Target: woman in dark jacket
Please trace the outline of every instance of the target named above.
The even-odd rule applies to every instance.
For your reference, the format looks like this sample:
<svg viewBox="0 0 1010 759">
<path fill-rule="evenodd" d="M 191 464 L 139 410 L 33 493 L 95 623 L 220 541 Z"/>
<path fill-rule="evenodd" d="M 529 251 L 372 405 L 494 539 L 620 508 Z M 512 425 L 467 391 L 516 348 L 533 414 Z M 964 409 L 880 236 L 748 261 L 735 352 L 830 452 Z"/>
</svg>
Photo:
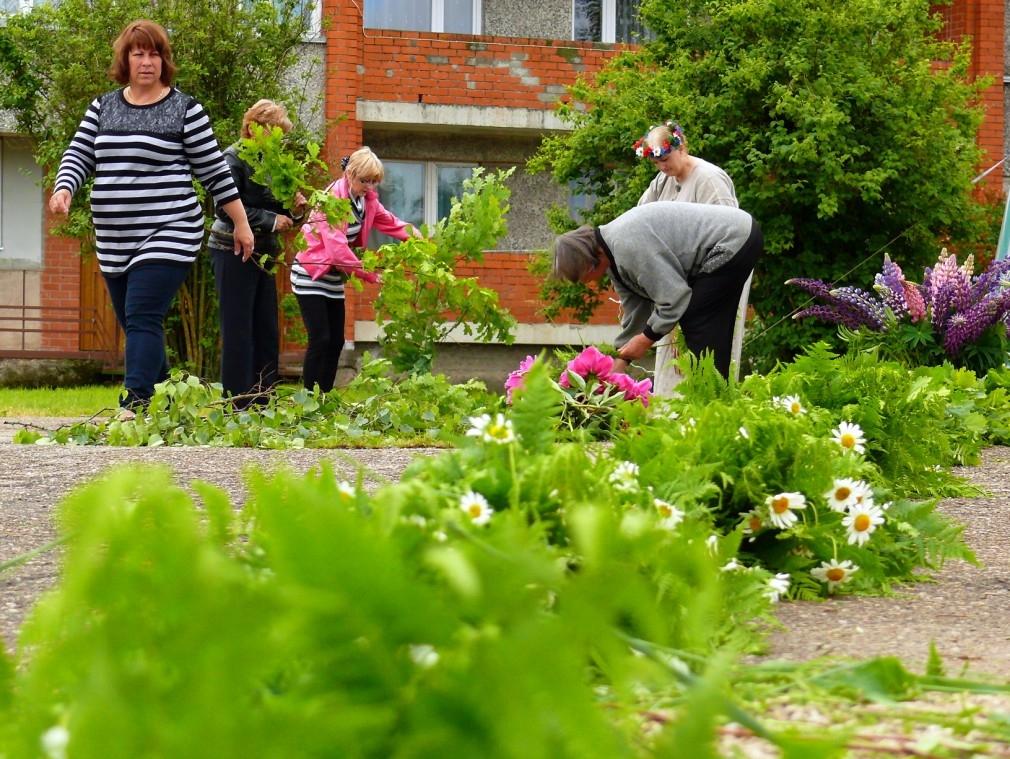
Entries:
<svg viewBox="0 0 1010 759">
<path fill-rule="evenodd" d="M 250 261 L 233 255 L 232 226 L 228 217 L 219 211 L 212 228 L 209 245 L 218 293 L 222 342 L 221 379 L 226 394 L 234 396 L 251 396 L 269 391 L 278 381 L 279 339 L 277 293 L 274 275 L 257 264 L 263 255 L 275 256 L 281 249 L 278 232 L 291 228 L 295 221 L 268 188 L 252 181 L 252 168 L 238 157 L 236 145 L 232 145 L 223 152 L 255 236 L 255 254 Z M 251 125 L 256 124 L 266 129 L 276 126 L 287 132 L 292 128 L 285 107 L 270 100 L 263 99 L 254 104 L 244 115 L 241 133 L 243 138 L 251 137 Z M 245 397 L 237 405 L 246 406 L 251 398 Z"/>
</svg>

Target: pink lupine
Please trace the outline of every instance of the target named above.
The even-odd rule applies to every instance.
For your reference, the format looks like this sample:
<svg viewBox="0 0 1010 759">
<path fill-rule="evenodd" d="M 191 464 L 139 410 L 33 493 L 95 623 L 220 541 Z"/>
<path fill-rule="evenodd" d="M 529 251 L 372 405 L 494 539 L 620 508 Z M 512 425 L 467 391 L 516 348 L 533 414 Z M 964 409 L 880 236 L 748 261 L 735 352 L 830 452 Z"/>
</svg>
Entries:
<svg viewBox="0 0 1010 759">
<path fill-rule="evenodd" d="M 920 287 L 912 283 L 905 281 L 903 285 L 909 317 L 912 322 L 919 322 L 926 316 L 926 307 Z"/>
</svg>

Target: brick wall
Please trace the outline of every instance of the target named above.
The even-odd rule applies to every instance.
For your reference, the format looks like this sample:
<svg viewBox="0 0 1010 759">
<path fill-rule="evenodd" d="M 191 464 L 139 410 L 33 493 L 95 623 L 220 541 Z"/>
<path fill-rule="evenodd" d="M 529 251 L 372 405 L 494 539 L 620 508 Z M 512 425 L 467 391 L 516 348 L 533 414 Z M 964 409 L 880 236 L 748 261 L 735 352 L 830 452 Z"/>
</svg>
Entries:
<svg viewBox="0 0 1010 759">
<path fill-rule="evenodd" d="M 80 350 L 79 335 L 71 328 L 74 320 L 78 319 L 81 305 L 79 244 L 76 239 L 55 236 L 47 232 L 44 243 L 44 266 L 41 278 L 40 302 L 42 319 L 48 330 L 43 334 L 42 348 L 46 350 L 75 352 Z M 55 221 L 49 212 L 45 210 L 47 231 L 51 230 Z"/>
<path fill-rule="evenodd" d="M 941 34 L 944 39 L 959 40 L 967 37 L 971 39 L 973 50 L 970 74 L 973 78 L 991 77 L 993 82 L 983 93 L 982 104 L 985 110 L 985 117 L 979 133 L 978 142 L 987 154 L 981 169 L 987 169 L 1005 156 L 1004 130 L 1005 111 L 1004 104 L 1004 48 L 1005 0 L 957 0 L 950 6 L 935 6 L 934 11 L 939 12 L 945 21 Z M 993 172 L 986 180 L 990 187 L 1001 191 L 1002 172 Z"/>
</svg>

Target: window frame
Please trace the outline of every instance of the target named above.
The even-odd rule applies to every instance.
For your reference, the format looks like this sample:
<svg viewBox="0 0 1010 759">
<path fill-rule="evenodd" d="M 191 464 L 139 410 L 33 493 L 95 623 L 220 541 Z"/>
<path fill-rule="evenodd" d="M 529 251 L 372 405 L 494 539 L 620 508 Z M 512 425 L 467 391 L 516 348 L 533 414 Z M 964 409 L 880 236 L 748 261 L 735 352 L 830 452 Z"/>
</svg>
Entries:
<svg viewBox="0 0 1010 759">
<path fill-rule="evenodd" d="M 389 158 L 384 161 L 388 175 L 390 164 L 405 164 L 422 165 L 424 169 L 422 202 L 423 206 L 421 223 L 430 226 L 438 222 L 438 169 L 444 167 L 455 167 L 472 169 L 482 165 L 478 162 L 404 159 L 398 158 Z M 379 193 L 380 199 L 388 210 L 399 215 L 397 211 L 387 206 L 382 196 L 382 189 L 380 184 Z M 380 239 L 380 243 L 389 241 L 383 235 Z"/>
<path fill-rule="evenodd" d="M 363 0 L 362 13 L 362 28 L 388 28 L 400 31 L 426 31 L 434 33 L 445 33 L 445 0 L 425 0 L 430 3 L 431 15 L 430 28 L 421 30 L 405 29 L 398 29 L 394 27 L 366 27 L 364 21 L 365 15 L 364 4 L 367 4 L 367 0 Z M 477 35 L 482 34 L 482 6 L 483 0 L 470 0 L 471 6 L 472 23 L 470 32 L 450 32 Z M 408 0 L 414 2 L 418 0 Z"/>
<path fill-rule="evenodd" d="M 616 38 L 617 16 L 617 0 L 598 0 L 601 4 L 601 12 L 600 25 L 601 29 L 599 42 L 613 44 L 618 42 Z M 575 25 L 576 19 L 575 8 L 576 0 L 572 0 L 571 9 L 571 28 L 570 35 L 572 40 L 575 40 Z"/>
</svg>

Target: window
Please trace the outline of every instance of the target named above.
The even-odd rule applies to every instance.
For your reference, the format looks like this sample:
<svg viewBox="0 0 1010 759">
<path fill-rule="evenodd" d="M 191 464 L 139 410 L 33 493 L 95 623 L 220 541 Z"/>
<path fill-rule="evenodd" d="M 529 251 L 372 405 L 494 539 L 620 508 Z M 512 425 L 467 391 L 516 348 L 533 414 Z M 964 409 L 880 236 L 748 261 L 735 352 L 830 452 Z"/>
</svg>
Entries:
<svg viewBox="0 0 1010 759">
<path fill-rule="evenodd" d="M 317 40 L 321 35 L 321 10 L 322 0 L 272 0 L 274 6 L 278 13 L 278 18 L 284 13 L 289 14 L 289 18 L 304 17 L 306 29 L 304 39 L 309 40 Z M 240 0 L 246 10 L 251 10 L 254 4 L 253 0 Z"/>
<path fill-rule="evenodd" d="M 42 263 L 43 231 L 43 199 L 40 187 L 42 178 L 41 171 L 33 157 L 29 141 L 25 138 L 11 137 L 0 137 L 0 268 L 40 268 Z"/>
<path fill-rule="evenodd" d="M 648 38 L 648 32 L 638 19 L 638 8 L 641 0 L 573 0 L 573 40 L 633 43 Z"/>
<path fill-rule="evenodd" d="M 482 26 L 481 17 L 481 0 L 364 0 L 364 26 L 368 28 L 377 28 L 469 34 L 480 34 Z"/>
<path fill-rule="evenodd" d="M 9 15 L 21 12 L 26 13 L 30 11 L 33 7 L 44 5 L 55 4 L 56 0 L 0 0 L 0 16 Z"/>
<path fill-rule="evenodd" d="M 388 160 L 383 162 L 385 172 L 383 181 L 379 188 L 380 199 L 385 207 L 402 219 L 418 226 L 423 223 L 432 224 L 448 215 L 453 197 L 458 197 L 462 192 L 464 180 L 469 179 L 476 164 L 457 164 L 411 161 L 398 161 Z M 368 245 L 375 247 L 391 241 L 389 237 L 374 232 Z"/>
</svg>

